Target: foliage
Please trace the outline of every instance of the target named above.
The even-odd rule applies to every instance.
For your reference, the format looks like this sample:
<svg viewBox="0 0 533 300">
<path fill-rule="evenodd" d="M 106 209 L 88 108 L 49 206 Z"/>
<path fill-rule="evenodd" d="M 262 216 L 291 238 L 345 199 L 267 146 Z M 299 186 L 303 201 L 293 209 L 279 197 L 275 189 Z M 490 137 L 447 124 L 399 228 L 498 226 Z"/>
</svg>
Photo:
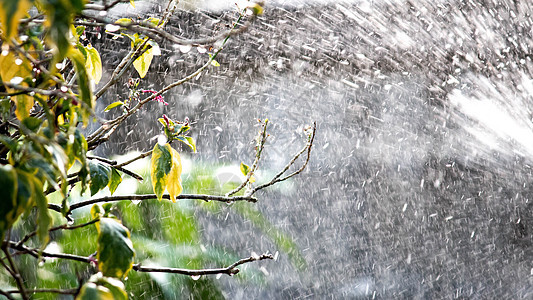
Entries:
<svg viewBox="0 0 533 300">
<path fill-rule="evenodd" d="M 171 145 L 173 142 L 185 143 L 192 151 L 196 151 L 196 143 L 189 135 L 190 122 L 173 120 L 165 115 L 157 120 L 162 125 L 162 134 L 153 149 L 122 163 L 90 155 L 90 151 L 102 145 L 127 118 L 142 110 L 146 102 L 155 101 L 168 105 L 163 99 L 163 93 L 197 76 L 208 67 L 221 65 L 215 59 L 231 36 L 244 30 L 255 17 L 263 12 L 262 5 L 250 2 L 247 7 L 239 8 L 235 21 L 229 30 L 208 40 L 184 40 L 165 31 L 165 27 L 178 1 L 170 0 L 167 9 L 159 18 L 135 19 L 121 18 L 115 21 L 99 17 L 123 1 L 0 0 L 0 235 L 4 257 L 0 261 L 9 276 L 0 276 L 0 281 L 16 286 L 15 290 L 0 290 L 0 294 L 11 299 L 15 293 L 26 299 L 32 294 L 44 291 L 39 289 L 31 290 L 25 281 L 55 289 L 51 292 L 74 295 L 76 299 L 128 299 L 126 290 L 137 290 L 143 287 L 123 282 L 128 276 L 134 279 L 148 276 L 156 282 L 163 277 L 152 275 L 153 272 L 188 275 L 181 278 L 181 285 L 189 286 L 191 294 L 201 297 L 207 289 L 222 297 L 208 277 L 197 280 L 200 275 L 222 274 L 233 275 L 239 272 L 237 265 L 273 257 L 269 254 L 240 260 L 214 247 L 207 249 L 207 254 L 190 259 L 190 253 L 206 253 L 199 247 L 198 229 L 191 211 L 179 206 L 178 198 L 232 203 L 238 201 L 256 202 L 254 192 L 300 173 L 307 164 L 315 132 L 309 131 L 306 146 L 270 181 L 254 187 L 256 170 L 266 139 L 267 119 L 259 134 L 255 163 L 250 167 L 242 162 L 241 170 L 246 178 L 243 183 L 225 196 L 199 194 L 183 195 L 181 155 Z M 157 40 L 166 39 L 185 46 L 201 46 L 222 41 L 205 56 L 205 63 L 195 71 L 158 91 L 142 89 L 142 78 L 149 72 L 154 56 L 162 55 Z M 95 88 L 102 81 L 103 65 L 98 49 L 92 46 L 86 34 L 94 34 L 103 26 L 108 37 L 130 39 L 130 51 L 115 68 L 107 81 Z M 143 202 L 130 208 L 124 201 L 114 206 L 113 201 L 158 199 L 170 199 L 155 208 L 172 210 L 176 219 L 167 224 L 163 217 L 158 228 L 172 234 L 164 239 L 170 243 L 163 246 L 149 234 L 157 234 L 153 224 L 146 224 L 144 219 L 148 203 Z M 96 101 L 133 66 L 140 78 L 129 78 L 129 95 L 107 106 L 104 111 L 121 110 L 118 117 L 106 121 L 95 112 Z M 294 243 L 277 231 L 257 211 L 240 205 L 237 211 L 271 236 L 299 265 L 303 265 Z M 150 178 L 151 185 L 147 193 L 118 196 L 98 197 L 99 192 L 107 188 L 112 196 L 125 180 Z M 137 263 L 156 258 L 169 265 L 187 265 L 197 269 L 148 268 Z M 151 156 L 148 174 L 139 175 L 127 168 L 132 162 Z M 308 153 L 302 168 L 288 175 L 284 175 L 302 153 Z M 71 272 L 60 277 L 42 275 L 55 268 L 68 268 Z M 207 262 L 229 265 L 226 268 L 200 270 Z M 89 194 L 92 198 L 81 202 L 72 202 L 74 193 Z M 170 297 L 176 296 L 165 284 L 158 285 L 162 293 Z M 58 245 L 65 253 L 49 252 L 45 246 Z M 44 266 L 36 276 L 32 271 L 42 258 Z M 79 208 L 92 206 L 90 216 Z M 130 229 L 136 232 L 145 230 L 146 234 L 132 235 Z M 89 132 L 88 124 L 96 124 L 96 129 Z M 83 275 L 76 274 L 72 268 L 82 270 Z M 134 7 L 134 0 L 125 1 Z"/>
</svg>

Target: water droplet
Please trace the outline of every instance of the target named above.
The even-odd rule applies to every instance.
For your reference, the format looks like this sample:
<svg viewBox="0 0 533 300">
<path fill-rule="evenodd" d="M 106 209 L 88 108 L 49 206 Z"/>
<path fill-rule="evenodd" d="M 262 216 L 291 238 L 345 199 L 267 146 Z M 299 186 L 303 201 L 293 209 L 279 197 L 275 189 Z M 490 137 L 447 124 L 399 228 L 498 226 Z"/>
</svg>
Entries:
<svg viewBox="0 0 533 300">
<path fill-rule="evenodd" d="M 255 252 L 251 252 L 251 257 L 255 260 L 259 260 L 260 258 L 260 256 Z"/>
<path fill-rule="evenodd" d="M 60 90 L 63 92 L 67 92 L 68 91 L 68 87 L 66 86 L 61 86 Z"/>
<path fill-rule="evenodd" d="M 192 278 L 191 279 L 196 281 L 200 279 L 201 277 L 201 275 L 194 275 L 190 277 Z"/>
<path fill-rule="evenodd" d="M 220 279 L 222 277 L 222 273 L 218 273 L 220 274 L 217 274 L 215 278 L 218 279 Z"/>
<path fill-rule="evenodd" d="M 61 63 L 56 63 L 55 67 L 58 69 L 62 69 L 64 65 Z"/>
<path fill-rule="evenodd" d="M 15 61 L 16 66 L 17 65 L 21 65 L 23 62 L 23 60 L 19 58 L 18 57 Z"/>
<path fill-rule="evenodd" d="M 47 260 L 43 259 L 38 263 L 38 267 L 43 267 L 45 265 L 46 261 Z"/>
<path fill-rule="evenodd" d="M 69 225 L 73 225 L 75 223 L 74 220 L 71 219 L 67 221 L 68 226 Z"/>
<path fill-rule="evenodd" d="M 225 203 L 229 206 L 233 205 L 234 203 L 234 201 L 228 201 Z"/>
<path fill-rule="evenodd" d="M 197 46 L 197 51 L 202 54 L 205 53 L 206 53 L 207 49 L 205 47 L 199 46 L 198 48 Z"/>
<path fill-rule="evenodd" d="M 118 31 L 121 27 L 118 25 L 112 24 L 108 24 L 105 26 L 105 30 L 109 32 L 113 32 Z"/>
<path fill-rule="evenodd" d="M 182 53 L 186 53 L 190 51 L 192 48 L 192 46 L 190 45 L 181 45 L 180 44 L 179 49 Z"/>
<path fill-rule="evenodd" d="M 166 136 L 161 134 L 161 135 L 158 136 L 158 143 L 160 146 L 164 146 L 167 142 L 167 138 Z"/>
<path fill-rule="evenodd" d="M 17 77 L 13 77 L 10 81 L 10 83 L 14 84 L 18 84 L 22 83 L 23 79 L 24 78 L 20 77 L 16 76 Z"/>
</svg>

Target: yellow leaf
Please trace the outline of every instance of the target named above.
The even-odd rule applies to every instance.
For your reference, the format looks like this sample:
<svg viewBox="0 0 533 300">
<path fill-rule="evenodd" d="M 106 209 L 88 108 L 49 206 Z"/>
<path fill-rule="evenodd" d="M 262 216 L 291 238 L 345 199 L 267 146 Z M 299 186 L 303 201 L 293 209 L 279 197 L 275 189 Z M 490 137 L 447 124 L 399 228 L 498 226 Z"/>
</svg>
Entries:
<svg viewBox="0 0 533 300">
<path fill-rule="evenodd" d="M 158 200 L 160 201 L 162 200 L 162 196 L 167 186 L 168 179 L 168 175 L 172 168 L 172 149 L 168 143 L 162 146 L 158 142 L 154 148 L 152 152 L 150 172 L 151 176 L 151 180 L 153 188 Z"/>
<path fill-rule="evenodd" d="M 133 8 L 135 8 L 135 5 L 134 0 L 130 0 L 130 3 Z"/>
<path fill-rule="evenodd" d="M 171 148 L 172 158 L 172 166 L 170 172 L 168 176 L 167 186 L 167 190 L 169 193 L 170 197 L 173 202 L 176 202 L 176 196 L 180 194 L 183 189 L 181 183 L 181 178 L 182 168 L 181 159 L 179 153 L 175 149 Z"/>
<path fill-rule="evenodd" d="M 22 80 L 32 77 L 31 69 L 31 63 L 24 57 L 16 57 L 13 52 L 9 51 L 6 55 L 0 55 L 0 76 L 4 82 L 12 82 L 14 81 L 21 86 L 28 87 L 27 83 Z M 19 120 L 21 120 L 29 116 L 29 113 L 34 103 L 33 97 L 23 94 L 10 98 L 15 102 L 16 106 L 15 114 Z M 18 90 L 11 88 L 7 88 L 7 92 L 15 92 Z"/>
<path fill-rule="evenodd" d="M 140 77 L 143 78 L 145 77 L 149 68 L 153 58 L 153 49 L 149 48 L 145 53 L 136 59 L 133 63 L 133 64 L 135 68 L 139 74 Z"/>
<path fill-rule="evenodd" d="M 31 6 L 31 2 L 28 0 L 0 0 L 0 29 L 2 30 L 2 34 L 5 39 L 9 41 L 13 37 L 16 35 L 19 22 L 28 12 Z"/>
<path fill-rule="evenodd" d="M 97 50 L 90 45 L 88 45 L 85 49 L 87 53 L 87 55 L 86 64 L 85 64 L 88 74 L 95 84 L 97 84 L 100 82 L 102 75 L 102 64 L 100 56 Z"/>
</svg>

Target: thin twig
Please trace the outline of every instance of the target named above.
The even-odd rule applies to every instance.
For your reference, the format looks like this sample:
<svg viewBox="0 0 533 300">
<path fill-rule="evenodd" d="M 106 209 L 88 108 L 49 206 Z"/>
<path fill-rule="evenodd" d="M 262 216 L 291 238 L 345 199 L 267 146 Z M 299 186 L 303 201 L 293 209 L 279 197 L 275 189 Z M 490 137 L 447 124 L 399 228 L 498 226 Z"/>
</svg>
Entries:
<svg viewBox="0 0 533 300">
<path fill-rule="evenodd" d="M 29 299 L 27 294 L 26 291 L 23 280 L 8 250 L 6 245 L 2 244 L 2 249 L 6 255 L 6 257 L 11 268 L 12 273 L 12 277 L 14 278 L 20 292 L 21 296 L 24 300 Z"/>
<path fill-rule="evenodd" d="M 88 226 L 95 223 L 99 221 L 99 217 L 88 222 L 72 226 L 70 226 L 67 224 L 60 225 L 49 229 L 49 232 L 51 232 L 59 230 L 72 230 Z M 20 240 L 17 244 L 17 247 L 22 245 L 32 237 L 36 235 L 38 231 L 34 231 L 24 236 L 24 238 Z"/>
<path fill-rule="evenodd" d="M 243 264 L 255 261 L 274 258 L 272 254 L 266 253 L 265 254 L 252 256 L 247 258 L 241 259 L 227 267 L 223 268 L 201 269 L 196 270 L 177 268 L 155 267 L 145 267 L 140 264 L 134 264 L 132 269 L 138 272 L 159 272 L 172 273 L 193 276 L 205 275 L 222 274 L 235 275 L 240 271 L 236 267 Z M 81 262 L 90 263 L 94 261 L 94 260 L 88 257 L 62 253 L 50 253 L 42 250 L 41 254 L 43 257 L 58 258 L 73 260 Z M 19 250 L 31 251 L 37 253 L 38 249 L 33 249 L 23 246 L 19 246 L 14 242 L 11 241 L 4 244 L 12 248 Z"/>
<path fill-rule="evenodd" d="M 226 274 L 231 276 L 237 274 L 240 270 L 236 267 L 243 264 L 255 261 L 274 258 L 272 254 L 263 254 L 259 256 L 250 256 L 252 257 L 242 259 L 225 268 L 216 268 L 210 269 L 192 270 L 179 268 L 157 267 L 145 267 L 140 264 L 135 264 L 132 269 L 138 272 L 158 272 L 179 274 L 191 276 L 211 275 L 216 274 Z"/>
<path fill-rule="evenodd" d="M 109 159 L 97 156 L 93 156 L 87 155 L 86 157 L 87 159 L 98 160 L 110 165 L 115 166 L 113 165 L 117 165 L 117 161 L 113 160 L 109 160 Z"/>
<path fill-rule="evenodd" d="M 5 297 L 9 300 L 15 300 L 8 291 L 3 291 L 1 288 L 0 291 L 0 295 L 6 296 Z"/>
<path fill-rule="evenodd" d="M 226 194 L 226 196 L 231 196 L 237 193 L 241 190 L 249 183 L 251 178 L 256 170 L 258 166 L 259 161 L 261 157 L 261 154 L 263 150 L 268 136 L 266 133 L 267 131 L 268 119 L 266 119 L 263 124 L 260 132 L 258 138 L 259 140 L 257 147 L 255 159 L 252 166 L 247 175 L 244 181 L 238 187 Z"/>
<path fill-rule="evenodd" d="M 19 245 L 13 241 L 3 242 L 3 246 L 12 248 L 13 249 L 26 252 L 36 258 L 39 258 L 39 256 L 53 258 L 59 258 L 71 260 L 88 263 L 92 261 L 89 257 L 80 256 L 71 254 L 59 253 L 52 253 L 44 251 L 40 251 L 39 249 L 35 249 L 27 247 L 23 245 Z"/>
<path fill-rule="evenodd" d="M 39 293 L 51 293 L 67 295 L 75 295 L 78 291 L 78 289 L 50 289 L 42 288 L 44 289 L 40 289 L 26 290 L 26 292 L 30 294 Z M 18 290 L 7 290 L 6 292 L 10 294 L 17 294 L 21 292 Z"/>
<path fill-rule="evenodd" d="M 106 202 L 111 202 L 128 200 L 133 201 L 141 201 L 148 200 L 157 199 L 157 194 L 134 195 L 105 196 L 105 197 L 91 199 L 72 204 L 69 209 L 68 214 L 74 210 L 79 208 L 97 203 Z M 256 198 L 252 196 L 236 196 L 230 197 L 199 194 L 182 194 L 177 196 L 176 195 L 176 199 L 185 200 L 185 199 L 192 200 L 202 200 L 206 202 L 212 201 L 216 201 L 228 203 L 232 203 L 238 201 L 257 202 Z M 48 206 L 49 209 L 59 212 L 61 211 L 61 206 L 54 204 L 49 203 Z M 170 196 L 168 194 L 164 194 L 162 198 L 170 200 Z"/>
<path fill-rule="evenodd" d="M 267 183 L 258 186 L 251 190 L 247 195 L 252 195 L 258 191 L 279 182 L 284 181 L 302 172 L 306 167 L 310 159 L 310 155 L 314 140 L 316 132 L 316 122 L 313 123 L 312 131 L 308 137 L 308 140 L 305 146 L 295 155 L 293 157 L 287 165 Z M 302 154 L 307 151 L 306 159 L 303 165 L 297 170 L 290 174 L 285 176 L 286 177 L 281 177 L 295 162 L 300 156 Z"/>
<path fill-rule="evenodd" d="M 151 150 L 144 152 L 133 158 L 125 162 L 117 164 L 115 167 L 122 167 L 134 162 L 138 160 L 146 157 L 152 154 L 152 150 Z"/>
</svg>

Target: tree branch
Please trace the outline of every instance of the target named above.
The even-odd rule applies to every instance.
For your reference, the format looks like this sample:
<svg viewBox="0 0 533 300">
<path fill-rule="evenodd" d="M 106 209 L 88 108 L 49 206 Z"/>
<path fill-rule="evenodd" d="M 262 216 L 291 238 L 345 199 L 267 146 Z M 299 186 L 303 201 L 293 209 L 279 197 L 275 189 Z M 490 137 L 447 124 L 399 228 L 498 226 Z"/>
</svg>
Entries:
<svg viewBox="0 0 533 300">
<path fill-rule="evenodd" d="M 261 154 L 264 148 L 267 138 L 268 137 L 266 133 L 267 131 L 268 119 L 266 119 L 263 124 L 261 130 L 257 139 L 259 140 L 258 144 L 255 146 L 257 147 L 255 159 L 252 166 L 247 175 L 244 181 L 236 188 L 230 192 L 225 195 L 227 196 L 231 196 L 237 193 L 249 183 L 251 178 L 256 170 L 258 166 L 259 161 L 261 157 Z"/>
<path fill-rule="evenodd" d="M 51 293 L 67 295 L 75 295 L 78 291 L 78 289 L 50 289 L 42 288 L 44 289 L 40 289 L 26 290 L 26 292 L 30 294 L 39 293 Z M 17 294 L 21 292 L 18 290 L 7 290 L 6 293 L 11 294 Z"/>
<path fill-rule="evenodd" d="M 191 276 L 195 276 L 219 274 L 236 275 L 240 270 L 236 268 L 240 265 L 251 262 L 267 259 L 274 259 L 274 255 L 267 253 L 260 255 L 254 255 L 247 258 L 241 259 L 227 267 L 223 268 L 201 269 L 196 270 L 179 268 L 157 267 L 145 267 L 140 264 L 134 264 L 132 269 L 138 272 L 159 272 L 179 274 Z M 87 257 L 61 253 L 51 253 L 43 251 L 40 253 L 44 257 L 59 258 L 73 260 L 88 263 L 95 261 Z M 24 251 L 37 253 L 38 250 L 29 248 L 22 245 L 18 246 L 15 242 L 10 241 L 8 242 L 4 242 L 3 246 L 8 246 L 14 249 Z"/>
<path fill-rule="evenodd" d="M 84 227 L 95 223 L 99 221 L 99 217 L 88 222 L 72 226 L 68 226 L 67 224 L 60 225 L 49 229 L 48 231 L 51 232 L 56 231 L 61 229 L 64 230 L 72 230 Z M 17 243 L 17 247 L 22 245 L 32 237 L 36 235 L 38 231 L 34 231 L 26 235 Z"/>
<path fill-rule="evenodd" d="M 19 273 L 17 268 L 7 248 L 7 245 L 3 244 L 2 249 L 5 254 L 9 264 L 11 267 L 11 272 L 10 272 L 16 283 L 19 289 L 21 296 L 24 300 L 29 299 L 27 294 L 26 291 L 23 280 Z"/>
<path fill-rule="evenodd" d="M 295 155 L 293 157 L 289 163 L 275 176 L 267 183 L 260 185 L 256 187 L 250 192 L 246 195 L 252 195 L 258 191 L 279 182 L 284 181 L 302 172 L 306 167 L 310 159 L 310 155 L 314 140 L 316 132 L 316 122 L 314 122 L 311 133 L 308 136 L 308 140 L 305 146 Z M 286 177 L 281 177 L 296 161 L 302 154 L 307 151 L 307 156 L 305 161 L 303 165 L 297 170 L 290 174 L 285 176 Z"/>
<path fill-rule="evenodd" d="M 236 267 L 243 264 L 255 261 L 274 258 L 272 254 L 263 254 L 259 256 L 253 256 L 246 258 L 240 260 L 225 268 L 202 269 L 198 270 L 193 270 L 178 268 L 156 267 L 145 267 L 140 264 L 135 264 L 132 269 L 138 272 L 158 272 L 178 274 L 193 276 L 209 275 L 218 274 L 226 274 L 231 276 L 237 274 L 240 270 Z"/>
<path fill-rule="evenodd" d="M 91 199 L 72 204 L 69 209 L 68 213 L 85 206 L 91 205 L 96 203 L 121 201 L 125 200 L 138 201 L 157 199 L 156 194 L 134 195 L 129 195 L 107 196 L 104 197 Z M 256 198 L 252 196 L 236 196 L 230 197 L 199 194 L 183 194 L 176 196 L 176 199 L 185 200 L 185 199 L 194 200 L 202 200 L 206 202 L 212 201 L 216 201 L 228 203 L 239 201 L 257 202 Z M 48 208 L 57 212 L 61 212 L 61 206 L 54 204 L 48 204 Z M 168 194 L 164 194 L 163 197 L 165 199 L 170 200 L 170 196 Z"/>
</svg>

